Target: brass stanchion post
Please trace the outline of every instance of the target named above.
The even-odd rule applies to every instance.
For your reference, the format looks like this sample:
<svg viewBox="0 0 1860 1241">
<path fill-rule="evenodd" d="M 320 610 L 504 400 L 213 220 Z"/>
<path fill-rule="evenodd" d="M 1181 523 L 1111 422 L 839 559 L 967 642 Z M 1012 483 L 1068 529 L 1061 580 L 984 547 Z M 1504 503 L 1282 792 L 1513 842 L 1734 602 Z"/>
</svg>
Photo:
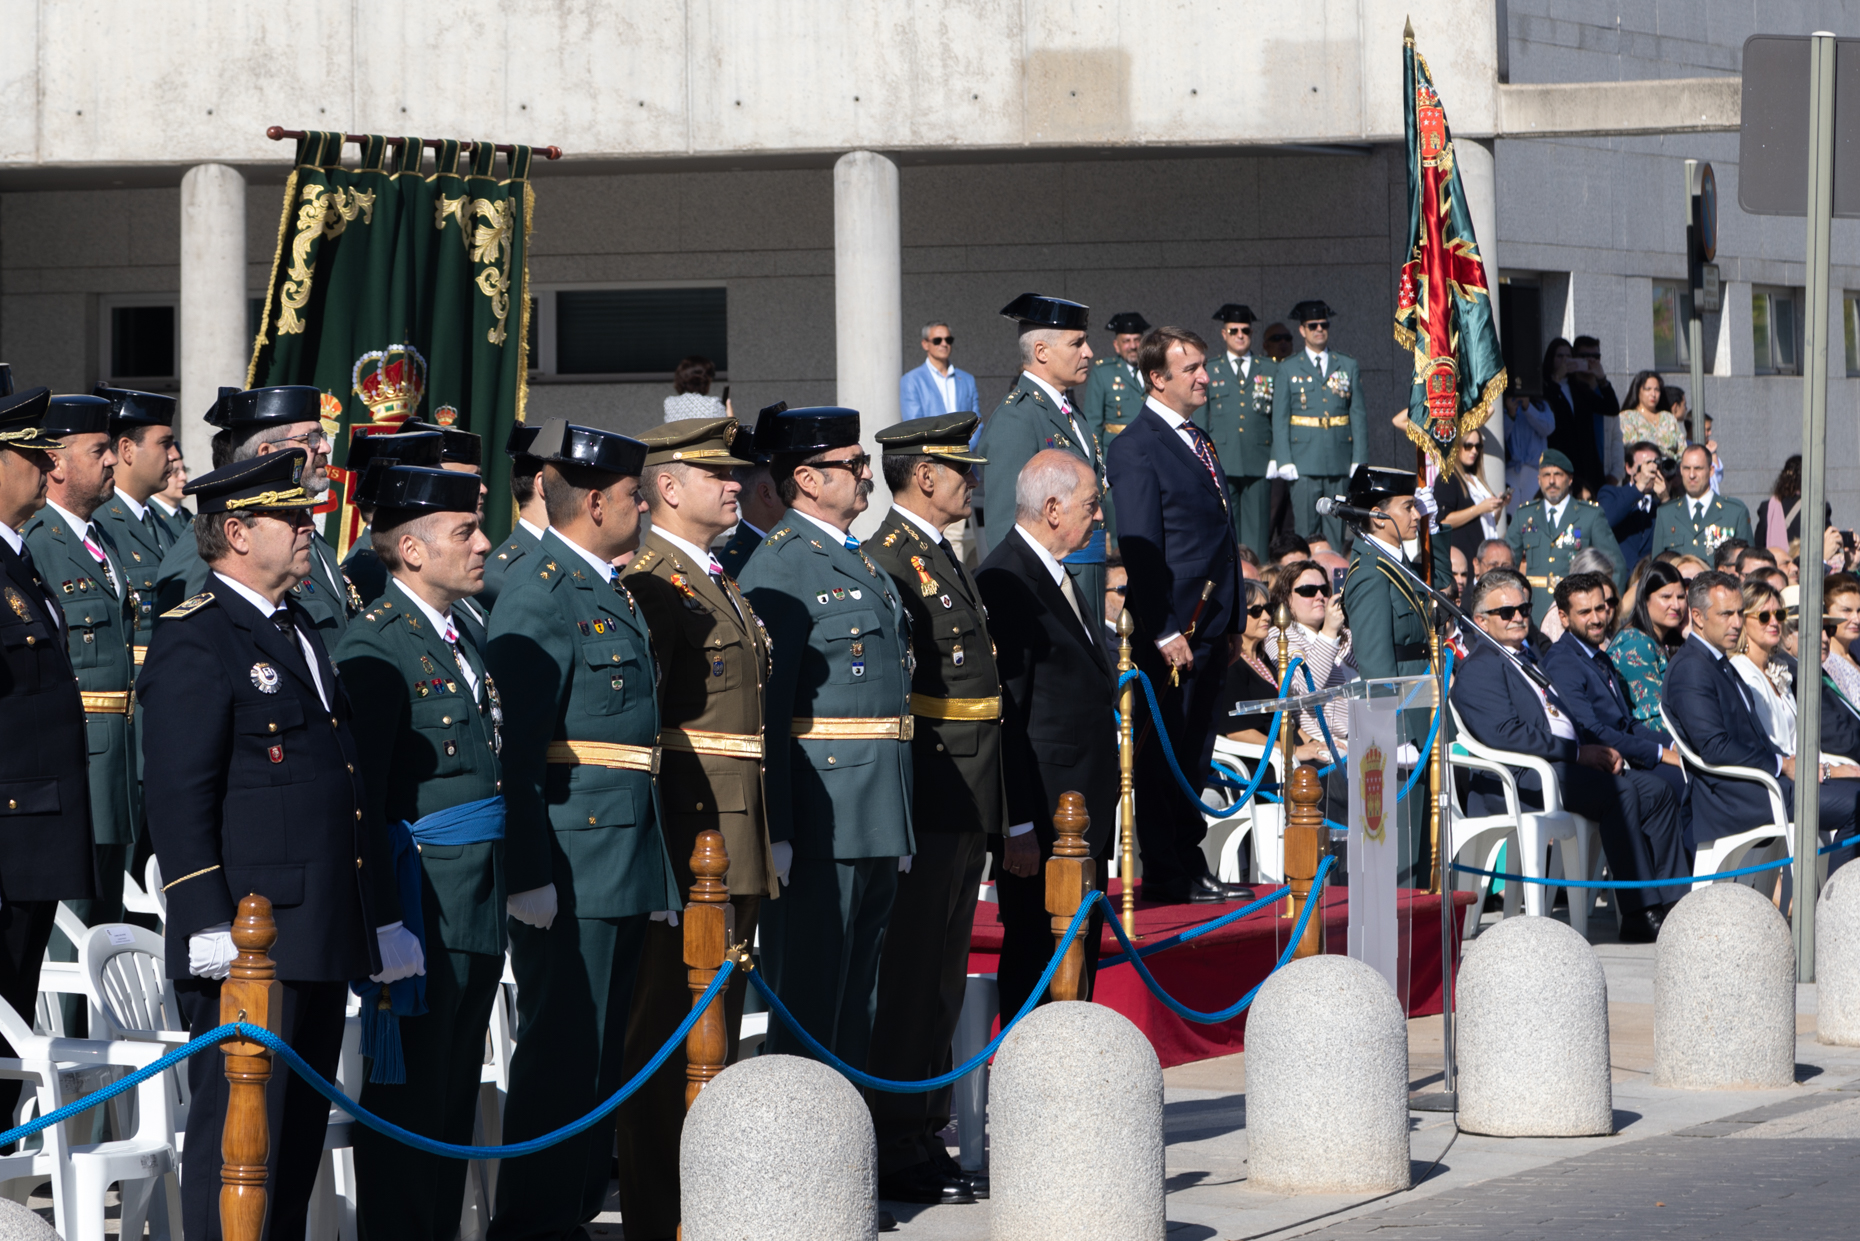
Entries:
<svg viewBox="0 0 1860 1241">
<path fill-rule="evenodd" d="M 1137 936 L 1135 922 L 1136 854 L 1134 775 L 1136 682 L 1132 679 L 1124 684 L 1120 693 L 1119 708 L 1120 715 L 1119 736 L 1121 922 L 1126 935 L 1135 940 Z M 1132 651 L 1132 638 L 1135 627 L 1133 615 L 1127 606 L 1118 618 L 1119 656 L 1117 667 L 1120 680 L 1135 669 Z"/>
<path fill-rule="evenodd" d="M 1281 717 L 1279 728 L 1280 755 L 1278 765 L 1283 781 L 1279 791 L 1284 823 L 1281 833 L 1281 855 L 1286 865 L 1284 872 L 1288 879 L 1295 873 L 1290 869 L 1290 828 L 1292 805 L 1291 795 L 1294 757 L 1295 717 L 1288 714 Z M 1281 682 L 1286 683 L 1285 671 L 1289 666 L 1290 657 L 1289 634 L 1292 619 L 1288 603 L 1281 603 L 1274 618 L 1279 635 L 1277 661 Z M 1286 919 L 1296 918 L 1297 902 L 1295 895 L 1287 897 L 1281 916 Z M 1262 756 L 1262 762 L 1271 762 L 1270 754 Z M 1291 684 L 1285 683 L 1287 692 L 1295 692 Z"/>
<path fill-rule="evenodd" d="M 1045 901 L 1057 947 L 1088 893 L 1095 889 L 1095 860 L 1089 856 L 1084 834 L 1090 822 L 1082 794 L 1071 791 L 1061 794 L 1054 816 L 1056 838 L 1053 853 L 1045 868 Z M 1055 1000 L 1084 1000 L 1084 933 L 1072 942 L 1054 975 L 1050 992 Z"/>
<path fill-rule="evenodd" d="M 1326 836 L 1321 805 L 1323 789 L 1313 767 L 1305 765 L 1297 768 L 1288 784 L 1289 788 L 1285 803 L 1288 809 L 1284 840 L 1285 873 L 1291 892 L 1292 917 L 1296 917 L 1313 897 L 1315 877 L 1325 850 Z M 1314 910 L 1294 953 L 1295 959 L 1318 955 L 1323 951 L 1324 925 L 1321 910 Z"/>
<path fill-rule="evenodd" d="M 690 863 L 694 881 L 683 917 L 683 948 L 693 1006 L 699 1003 L 723 962 L 734 930 L 734 909 L 723 879 L 729 867 L 723 835 L 712 828 L 698 833 Z M 686 1104 L 688 1110 L 704 1087 L 722 1071 L 727 1053 L 724 991 L 719 991 L 686 1036 Z"/>
<path fill-rule="evenodd" d="M 224 1241 L 259 1241 L 267 1210 L 267 1172 L 269 1137 L 265 1092 L 273 1070 L 270 1050 L 260 1043 L 230 1038 L 221 1045 L 229 1087 L 221 1137 L 222 1155 L 220 1213 Z M 275 964 L 268 955 L 278 936 L 271 904 L 266 897 L 254 894 L 242 898 L 231 934 L 238 953 L 221 988 L 219 1023 L 245 1022 L 277 1033 L 281 1002 Z"/>
</svg>

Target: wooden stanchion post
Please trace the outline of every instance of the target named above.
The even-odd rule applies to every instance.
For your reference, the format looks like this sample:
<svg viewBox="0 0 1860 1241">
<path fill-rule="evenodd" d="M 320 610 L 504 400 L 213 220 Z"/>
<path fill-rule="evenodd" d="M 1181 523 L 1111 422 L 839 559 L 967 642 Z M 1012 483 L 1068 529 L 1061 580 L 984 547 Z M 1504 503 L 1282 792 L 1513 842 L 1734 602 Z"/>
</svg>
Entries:
<svg viewBox="0 0 1860 1241">
<path fill-rule="evenodd" d="M 1045 865 L 1045 898 L 1057 947 L 1088 893 L 1095 889 L 1095 860 L 1089 857 L 1084 835 L 1089 823 L 1082 794 L 1071 791 L 1061 794 L 1054 817 L 1056 837 L 1053 854 Z M 1051 994 L 1054 1000 L 1084 1000 L 1085 935 L 1089 929 L 1089 923 L 1068 949 L 1052 979 Z"/>
<path fill-rule="evenodd" d="M 1135 922 L 1136 850 L 1134 775 L 1137 684 L 1134 679 L 1124 684 L 1119 697 L 1119 797 L 1121 880 L 1121 918 L 1124 931 L 1133 941 L 1137 938 Z M 1118 672 L 1120 679 L 1136 669 L 1131 645 L 1135 627 L 1133 614 L 1127 606 L 1120 614 L 1117 624 L 1119 643 Z"/>
<path fill-rule="evenodd" d="M 722 833 L 712 829 L 699 832 L 689 864 L 695 879 L 684 912 L 684 961 L 689 968 L 688 983 L 694 1007 L 699 1003 L 725 959 L 734 930 L 734 911 L 724 879 L 729 863 Z M 722 1071 L 727 1055 L 724 991 L 719 991 L 693 1026 L 686 1039 L 686 1105 L 688 1110 L 704 1087 Z"/>
<path fill-rule="evenodd" d="M 222 1153 L 220 1212 L 224 1241 L 259 1241 L 266 1216 L 269 1133 L 265 1093 L 273 1071 L 271 1052 L 262 1044 L 232 1038 L 221 1044 L 229 1087 L 221 1139 Z M 238 953 L 221 987 L 220 1024 L 243 1021 L 277 1033 L 279 1022 L 280 998 L 275 965 L 268 953 L 278 938 L 270 900 L 255 893 L 242 898 L 231 934 Z"/>
<path fill-rule="evenodd" d="M 1289 885 L 1294 916 L 1301 912 L 1312 896 L 1313 883 L 1325 849 L 1325 830 L 1321 805 L 1324 788 L 1310 764 L 1296 768 L 1289 784 L 1287 823 L 1284 834 L 1284 872 Z M 1296 959 L 1317 955 L 1323 951 L 1323 919 L 1320 910 L 1314 910 L 1294 954 Z"/>
</svg>

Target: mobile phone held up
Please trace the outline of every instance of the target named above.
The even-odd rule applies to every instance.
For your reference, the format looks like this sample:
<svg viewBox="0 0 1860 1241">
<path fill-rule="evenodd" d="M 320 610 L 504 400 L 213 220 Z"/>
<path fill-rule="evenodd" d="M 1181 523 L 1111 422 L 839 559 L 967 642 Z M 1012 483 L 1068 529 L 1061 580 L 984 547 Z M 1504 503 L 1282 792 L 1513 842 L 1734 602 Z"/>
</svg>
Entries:
<svg viewBox="0 0 1860 1241">
<path fill-rule="evenodd" d="M 1344 587 L 1344 583 L 1348 570 L 1343 567 L 1332 567 L 1331 572 L 1333 593 L 1340 595 Z"/>
</svg>

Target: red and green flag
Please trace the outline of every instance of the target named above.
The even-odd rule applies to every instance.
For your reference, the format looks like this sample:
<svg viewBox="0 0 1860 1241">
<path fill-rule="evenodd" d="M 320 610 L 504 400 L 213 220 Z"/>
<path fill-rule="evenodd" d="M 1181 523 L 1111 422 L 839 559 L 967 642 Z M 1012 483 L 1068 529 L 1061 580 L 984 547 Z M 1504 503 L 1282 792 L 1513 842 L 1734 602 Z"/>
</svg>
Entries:
<svg viewBox="0 0 1860 1241">
<path fill-rule="evenodd" d="M 355 480 L 345 468 L 354 436 L 392 432 L 410 418 L 470 430 L 483 438 L 487 533 L 497 541 L 511 526 L 508 458 L 502 450 L 511 425 L 522 417 L 527 391 L 527 242 L 534 202 L 528 179 L 532 148 L 444 140 L 433 144 L 433 163 L 426 166 L 424 140 L 368 135 L 345 167 L 343 133 L 311 132 L 302 136 L 285 190 L 277 250 L 247 379 L 248 386 L 311 385 L 323 390 L 323 425 L 334 441 L 325 533 L 344 552 L 361 527 L 351 499 Z"/>
<path fill-rule="evenodd" d="M 1456 473 L 1458 455 L 1453 449 L 1461 435 L 1486 423 L 1501 399 L 1508 382 L 1486 275 L 1454 155 L 1454 147 L 1444 108 L 1409 26 L 1404 33 L 1405 124 L 1410 212 L 1408 257 L 1402 268 L 1394 332 L 1397 342 L 1413 352 L 1413 375 L 1406 431 L 1441 473 Z"/>
</svg>

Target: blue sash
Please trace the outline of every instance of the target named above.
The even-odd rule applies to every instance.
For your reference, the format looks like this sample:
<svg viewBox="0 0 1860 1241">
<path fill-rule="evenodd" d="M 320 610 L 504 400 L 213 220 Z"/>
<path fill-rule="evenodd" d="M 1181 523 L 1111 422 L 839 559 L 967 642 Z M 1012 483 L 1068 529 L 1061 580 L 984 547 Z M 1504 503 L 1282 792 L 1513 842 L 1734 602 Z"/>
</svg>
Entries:
<svg viewBox="0 0 1860 1241">
<path fill-rule="evenodd" d="M 1100 565 L 1106 562 L 1107 539 L 1105 529 L 1099 528 L 1094 530 L 1088 543 L 1082 548 L 1062 558 L 1060 563 L 1071 565 Z"/>
<path fill-rule="evenodd" d="M 503 840 L 505 836 L 505 802 L 501 796 L 494 796 L 432 813 L 413 823 L 404 825 L 414 841 L 421 845 L 455 846 Z"/>
</svg>

